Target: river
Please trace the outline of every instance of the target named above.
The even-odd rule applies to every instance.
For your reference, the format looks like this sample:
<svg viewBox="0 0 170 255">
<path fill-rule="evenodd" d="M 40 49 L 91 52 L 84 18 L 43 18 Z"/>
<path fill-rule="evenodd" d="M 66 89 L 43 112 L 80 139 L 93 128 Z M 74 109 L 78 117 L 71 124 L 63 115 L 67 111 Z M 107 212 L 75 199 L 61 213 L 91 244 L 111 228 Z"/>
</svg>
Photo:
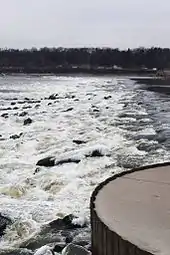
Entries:
<svg viewBox="0 0 170 255">
<path fill-rule="evenodd" d="M 112 175 L 121 171 L 125 171 L 131 168 L 153 163 L 169 161 L 170 155 L 169 129 L 170 125 L 170 101 L 168 95 L 145 90 L 127 77 L 98 76 L 80 76 L 76 77 L 66 76 L 13 76 L 0 77 L 0 115 L 8 113 L 0 117 L 0 212 L 13 219 L 14 223 L 7 230 L 0 242 L 0 248 L 16 246 L 35 232 L 44 224 L 63 215 L 72 213 L 78 216 L 80 221 L 89 220 L 89 202 L 90 196 L 96 185 Z M 48 156 L 62 157 L 69 154 L 82 158 L 79 164 L 73 163 L 58 165 L 51 167 L 40 167 L 35 173 L 37 161 Z M 83 152 L 95 148 L 104 152 L 104 157 L 84 157 Z M 24 126 L 24 119 L 32 118 L 32 123 Z M 55 100 L 48 99 L 51 94 L 58 94 Z M 81 144 L 73 143 L 75 139 L 85 142 Z M 19 135 L 19 139 L 11 139 L 11 135 Z M 20 116 L 22 112 L 26 112 L 24 116 Z"/>
</svg>

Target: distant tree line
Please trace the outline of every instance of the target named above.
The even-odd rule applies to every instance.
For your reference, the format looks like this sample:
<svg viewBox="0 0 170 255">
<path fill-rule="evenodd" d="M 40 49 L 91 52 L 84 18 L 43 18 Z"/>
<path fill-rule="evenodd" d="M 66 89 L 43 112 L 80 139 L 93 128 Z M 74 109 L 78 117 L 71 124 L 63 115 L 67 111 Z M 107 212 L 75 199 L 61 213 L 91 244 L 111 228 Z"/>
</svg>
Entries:
<svg viewBox="0 0 170 255">
<path fill-rule="evenodd" d="M 156 47 L 148 48 L 142 48 L 122 50 L 109 48 L 50 48 L 44 47 L 46 48 L 36 49 L 37 48 L 19 50 L 17 49 L 0 49 L 0 71 L 4 70 L 23 71 L 40 70 L 54 71 L 60 69 L 73 69 L 80 68 L 88 70 L 93 69 L 118 69 L 116 70 L 125 69 L 141 69 L 143 70 L 156 68 L 159 69 L 170 68 L 170 49 L 166 48 L 160 48 Z"/>
</svg>

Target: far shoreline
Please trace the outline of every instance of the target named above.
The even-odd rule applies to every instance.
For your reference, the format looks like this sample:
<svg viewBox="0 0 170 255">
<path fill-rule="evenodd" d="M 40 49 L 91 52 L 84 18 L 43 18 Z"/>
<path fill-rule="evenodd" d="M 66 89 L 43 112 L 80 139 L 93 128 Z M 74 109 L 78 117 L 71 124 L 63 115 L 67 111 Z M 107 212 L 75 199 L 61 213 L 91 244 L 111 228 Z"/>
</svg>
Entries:
<svg viewBox="0 0 170 255">
<path fill-rule="evenodd" d="M 148 69 L 149 70 L 137 69 L 118 69 L 99 67 L 87 69 L 78 67 L 76 68 L 67 68 L 63 67 L 59 68 L 35 68 L 15 67 L 12 67 L 8 68 L 0 68 L 0 72 L 1 76 L 6 75 L 36 75 L 40 76 L 45 75 L 72 75 L 110 75 L 127 76 L 133 75 L 149 77 L 153 77 L 157 73 L 155 72 L 157 71 Z"/>
</svg>

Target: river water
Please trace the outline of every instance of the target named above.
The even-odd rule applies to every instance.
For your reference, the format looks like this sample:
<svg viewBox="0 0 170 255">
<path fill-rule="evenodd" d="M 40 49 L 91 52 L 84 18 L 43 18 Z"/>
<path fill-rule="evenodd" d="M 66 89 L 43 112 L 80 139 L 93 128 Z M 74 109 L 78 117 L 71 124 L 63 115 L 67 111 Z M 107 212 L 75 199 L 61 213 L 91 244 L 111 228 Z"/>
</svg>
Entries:
<svg viewBox="0 0 170 255">
<path fill-rule="evenodd" d="M 67 76 L 8 76 L 0 79 L 0 114 L 8 113 L 8 118 L 0 117 L 0 212 L 14 220 L 14 224 L 7 230 L 5 235 L 0 242 L 0 248 L 16 246 L 35 232 L 45 223 L 57 218 L 62 215 L 72 213 L 78 216 L 80 221 L 89 220 L 89 202 L 90 196 L 96 185 L 115 173 L 128 170 L 130 168 L 158 162 L 164 162 L 170 159 L 169 129 L 170 125 L 170 101 L 168 95 L 148 91 L 137 85 L 133 81 L 126 77 L 119 78 L 106 76 L 102 77 L 88 76 L 71 77 Z M 37 161 L 47 156 L 54 156 L 58 158 L 69 153 L 79 156 L 83 155 L 83 150 L 90 150 L 96 148 L 107 153 L 103 157 L 87 158 L 82 156 L 80 164 L 70 163 L 48 168 L 42 166 L 35 175 Z M 87 142 L 80 145 L 72 143 L 75 138 Z M 57 92 L 58 96 L 55 100 L 44 99 Z M 19 139 L 10 139 L 10 135 L 23 133 Z M 29 116 L 33 122 L 29 125 L 23 125 L 24 121 Z M 28 114 L 23 117 L 19 116 L 24 110 Z M 34 101 L 29 104 L 29 99 Z"/>
</svg>

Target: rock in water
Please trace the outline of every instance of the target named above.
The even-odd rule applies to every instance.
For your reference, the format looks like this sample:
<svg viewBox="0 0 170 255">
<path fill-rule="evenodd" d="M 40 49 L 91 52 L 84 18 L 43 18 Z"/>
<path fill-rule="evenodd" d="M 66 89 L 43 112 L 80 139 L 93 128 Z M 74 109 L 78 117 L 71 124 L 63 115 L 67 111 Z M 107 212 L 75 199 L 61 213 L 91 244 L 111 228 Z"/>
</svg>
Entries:
<svg viewBox="0 0 170 255">
<path fill-rule="evenodd" d="M 57 253 L 61 253 L 62 251 L 66 246 L 67 245 L 63 242 L 64 243 L 59 243 L 54 246 L 53 251 Z"/>
<path fill-rule="evenodd" d="M 20 248 L 26 248 L 30 250 L 35 250 L 43 246 L 47 245 L 51 247 L 50 244 L 54 244 L 53 246 L 55 250 L 54 251 L 58 250 L 62 250 L 66 245 L 66 239 L 70 238 L 70 242 L 73 240 L 72 235 L 73 237 L 76 235 L 80 233 L 80 231 L 84 232 L 84 228 L 83 231 L 82 228 L 86 227 L 88 223 L 81 224 L 80 226 L 78 219 L 79 218 L 77 218 L 71 214 L 59 219 L 53 221 L 43 226 L 39 232 L 38 232 L 33 236 L 25 241 L 20 245 Z M 65 232 L 65 234 L 62 233 Z"/>
<path fill-rule="evenodd" d="M 20 135 L 14 134 L 16 135 L 12 135 L 11 134 L 10 139 L 15 139 L 13 140 L 18 139 L 24 134 L 22 133 L 18 134 Z"/>
<path fill-rule="evenodd" d="M 12 248 L 8 248 L 4 249 L 1 249 L 0 251 L 0 255 L 33 255 L 33 252 L 27 249 Z"/>
<path fill-rule="evenodd" d="M 73 107 L 71 107 L 67 109 L 63 112 L 68 112 L 73 110 Z"/>
<path fill-rule="evenodd" d="M 32 119 L 30 118 L 24 120 L 24 125 L 28 125 L 32 123 Z"/>
<path fill-rule="evenodd" d="M 58 94 L 53 94 L 51 95 L 50 95 L 48 99 L 51 100 L 56 100 L 58 96 Z"/>
<path fill-rule="evenodd" d="M 18 104 L 25 104 L 25 101 L 18 101 Z"/>
<path fill-rule="evenodd" d="M 80 163 L 81 160 L 72 158 L 67 158 L 69 159 L 65 159 L 57 161 L 56 161 L 55 165 L 61 165 L 69 163 L 76 163 L 76 164 Z"/>
<path fill-rule="evenodd" d="M 2 109 L 3 110 L 13 110 L 11 109 L 13 108 L 10 107 Z"/>
<path fill-rule="evenodd" d="M 34 106 L 36 107 L 34 108 L 39 108 L 40 106 L 40 104 L 38 104 Z"/>
<path fill-rule="evenodd" d="M 107 100 L 113 97 L 110 95 L 106 96 L 105 95 L 104 99 Z"/>
<path fill-rule="evenodd" d="M 74 138 L 73 143 L 80 145 L 81 144 L 85 144 L 86 142 L 86 141 L 75 139 Z"/>
<path fill-rule="evenodd" d="M 96 108 L 97 109 L 93 109 L 93 112 L 100 112 L 100 110 Z"/>
<path fill-rule="evenodd" d="M 25 106 L 21 109 L 31 109 L 33 107 L 29 105 L 27 106 Z"/>
<path fill-rule="evenodd" d="M 89 255 L 92 253 L 90 252 L 83 247 L 76 245 L 75 245 L 71 243 L 72 244 L 67 245 L 62 251 L 62 255 Z"/>
<path fill-rule="evenodd" d="M 131 169 L 140 167 L 144 165 L 145 163 L 144 164 L 144 159 L 143 155 L 140 155 L 136 154 L 138 155 L 133 154 L 131 155 L 121 154 L 117 156 L 117 166 L 122 167 L 126 169 Z"/>
<path fill-rule="evenodd" d="M 19 117 L 23 117 L 27 115 L 28 113 L 29 112 L 25 112 L 25 111 L 21 113 L 20 112 Z"/>
<path fill-rule="evenodd" d="M 5 230 L 7 226 L 8 225 L 12 223 L 10 219 L 4 216 L 0 213 L 0 237 L 3 235 Z"/>
<path fill-rule="evenodd" d="M 83 225 L 81 225 L 77 223 L 74 224 L 73 221 L 77 218 L 73 215 L 71 214 L 66 216 L 62 219 L 58 219 L 51 222 L 49 224 L 51 228 L 60 229 L 60 230 L 65 229 L 73 229 L 85 227 L 86 226 L 85 222 Z"/>
<path fill-rule="evenodd" d="M 48 157 L 43 159 L 42 159 L 38 161 L 36 165 L 41 166 L 51 167 L 55 165 L 55 158 L 53 157 Z"/>
<path fill-rule="evenodd" d="M 14 107 L 13 110 L 18 110 L 19 108 L 18 107 Z"/>
<path fill-rule="evenodd" d="M 55 254 L 49 246 L 45 245 L 46 246 L 43 246 L 37 250 L 34 254 L 35 255 L 55 255 Z"/>
<path fill-rule="evenodd" d="M 107 147 L 100 145 L 96 145 L 98 146 L 87 147 L 89 148 L 83 148 L 79 150 L 74 150 L 73 152 L 69 152 L 65 153 L 61 156 L 61 159 L 57 159 L 55 156 L 51 156 L 38 161 L 36 165 L 50 167 L 64 164 L 69 163 L 76 163 L 78 164 L 83 158 L 92 157 L 97 157 L 110 156 L 110 153 Z"/>
<path fill-rule="evenodd" d="M 62 159 L 57 161 L 56 161 L 55 157 L 49 157 L 42 159 L 38 161 L 36 165 L 40 166 L 51 167 L 65 164 L 70 163 L 77 163 L 77 164 L 82 160 L 71 158 Z"/>
<path fill-rule="evenodd" d="M 41 168 L 39 167 L 37 167 L 34 172 L 34 175 L 39 172 L 40 172 Z"/>
<path fill-rule="evenodd" d="M 6 118 L 8 118 L 8 113 L 5 113 L 1 115 L 1 117 Z"/>
<path fill-rule="evenodd" d="M 86 157 L 101 157 L 105 155 L 98 149 L 95 149 L 90 153 L 86 154 Z"/>
</svg>

